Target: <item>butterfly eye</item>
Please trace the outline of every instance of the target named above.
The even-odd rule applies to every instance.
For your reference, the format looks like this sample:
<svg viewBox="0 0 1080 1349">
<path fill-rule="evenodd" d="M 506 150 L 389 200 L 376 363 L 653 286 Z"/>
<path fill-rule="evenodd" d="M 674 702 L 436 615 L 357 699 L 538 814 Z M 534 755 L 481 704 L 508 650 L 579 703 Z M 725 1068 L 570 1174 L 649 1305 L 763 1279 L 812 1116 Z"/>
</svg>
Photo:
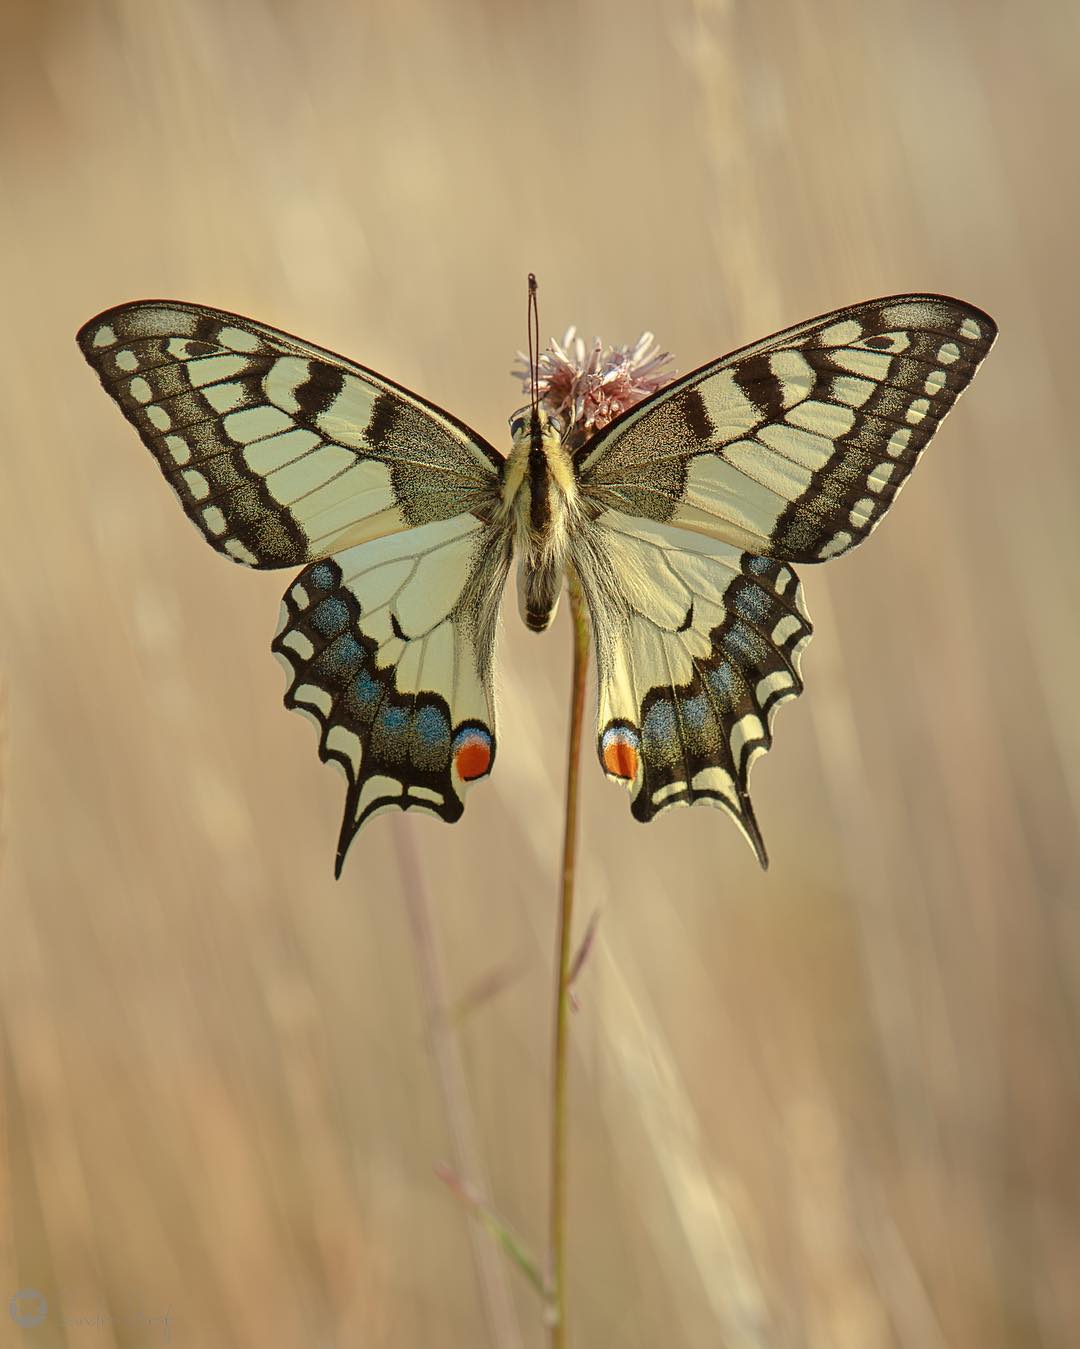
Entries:
<svg viewBox="0 0 1080 1349">
<path fill-rule="evenodd" d="M 509 423 L 512 438 L 516 439 L 521 434 L 524 429 L 525 423 L 525 419 L 524 415 L 519 413 L 510 418 Z"/>
</svg>

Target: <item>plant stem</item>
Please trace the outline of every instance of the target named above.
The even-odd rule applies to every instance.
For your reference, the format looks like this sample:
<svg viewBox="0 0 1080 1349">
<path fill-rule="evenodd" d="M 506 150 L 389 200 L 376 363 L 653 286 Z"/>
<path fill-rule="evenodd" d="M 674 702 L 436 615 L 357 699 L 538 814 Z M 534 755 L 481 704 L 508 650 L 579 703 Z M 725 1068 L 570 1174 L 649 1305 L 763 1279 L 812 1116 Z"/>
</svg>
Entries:
<svg viewBox="0 0 1080 1349">
<path fill-rule="evenodd" d="M 394 839 L 403 886 L 405 905 L 413 940 L 427 1032 L 448 1129 L 454 1175 L 469 1179 L 474 1207 L 484 1211 L 488 1189 L 468 1088 L 459 1036 L 447 1017 L 447 981 L 443 958 L 436 936 L 429 890 L 405 820 L 399 817 L 394 822 Z M 521 1349 L 523 1341 L 505 1269 L 486 1232 L 471 1222 L 469 1227 L 474 1266 L 488 1332 L 488 1343 L 498 1349 Z"/>
<path fill-rule="evenodd" d="M 577 836 L 577 807 L 580 752 L 588 659 L 589 626 L 579 582 L 575 572 L 568 570 L 568 585 L 573 626 L 573 664 L 560 905 L 558 919 L 552 1081 L 550 1208 L 550 1264 L 553 1302 L 550 1349 L 565 1349 L 566 1196 L 567 1190 L 566 1145 L 567 1121 L 567 1084 L 571 939 Z"/>
</svg>

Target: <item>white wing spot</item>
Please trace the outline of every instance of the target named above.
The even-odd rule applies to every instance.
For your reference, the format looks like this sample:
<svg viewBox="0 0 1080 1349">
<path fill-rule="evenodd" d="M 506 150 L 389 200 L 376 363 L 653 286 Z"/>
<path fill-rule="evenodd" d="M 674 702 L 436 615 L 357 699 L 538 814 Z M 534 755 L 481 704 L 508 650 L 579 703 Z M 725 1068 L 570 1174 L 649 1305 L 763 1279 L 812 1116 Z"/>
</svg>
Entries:
<svg viewBox="0 0 1080 1349">
<path fill-rule="evenodd" d="M 863 337 L 864 331 L 861 324 L 855 320 L 851 319 L 833 325 L 821 332 L 819 340 L 823 346 L 848 346 Z"/>
<path fill-rule="evenodd" d="M 198 388 L 234 378 L 246 370 L 251 363 L 242 355 L 216 355 L 200 357 L 189 362 L 187 369 L 188 377 L 193 386 Z"/>
<path fill-rule="evenodd" d="M 307 592 L 302 585 L 297 584 L 292 587 L 290 593 L 293 601 L 301 611 L 309 606 L 310 600 Z"/>
<path fill-rule="evenodd" d="M 874 503 L 871 498 L 865 497 L 856 502 L 849 515 L 850 523 L 856 528 L 860 528 L 867 522 L 874 510 Z"/>
<path fill-rule="evenodd" d="M 167 431 L 171 426 L 171 418 L 167 412 L 159 405 L 153 404 L 146 409 L 146 415 L 148 419 L 155 428 L 160 431 Z"/>
<path fill-rule="evenodd" d="M 755 699 L 762 707 L 774 696 L 784 690 L 791 690 L 794 686 L 790 676 L 785 670 L 777 670 L 767 675 L 758 682 L 755 689 Z"/>
<path fill-rule="evenodd" d="M 867 483 L 869 490 L 879 493 L 888 482 L 896 466 L 890 462 L 883 462 L 875 467 L 868 476 Z"/>
<path fill-rule="evenodd" d="M 165 443 L 174 461 L 181 465 L 190 461 L 191 457 L 191 448 L 183 438 L 177 435 L 170 435 L 165 438 Z"/>
<path fill-rule="evenodd" d="M 208 481 L 203 474 L 194 469 L 184 470 L 182 475 L 190 493 L 195 500 L 202 500 L 208 496 L 210 490 Z"/>
<path fill-rule="evenodd" d="M 360 765 L 362 758 L 362 745 L 358 735 L 339 724 L 331 727 L 326 737 L 326 748 L 346 756 L 356 768 Z"/>
<path fill-rule="evenodd" d="M 224 327 L 219 330 L 218 341 L 221 345 L 233 350 L 250 353 L 258 350 L 260 346 L 260 341 L 257 335 L 251 332 L 233 327 Z"/>
<path fill-rule="evenodd" d="M 297 688 L 294 695 L 296 701 L 317 709 L 322 712 L 324 716 L 328 716 L 332 709 L 333 701 L 329 692 L 314 685 L 304 684 Z"/>
<path fill-rule="evenodd" d="M 831 360 L 850 374 L 861 376 L 877 381 L 881 381 L 887 378 L 891 363 L 891 357 L 882 351 L 862 348 L 841 348 L 832 353 Z"/>
<path fill-rule="evenodd" d="M 973 340 L 979 339 L 982 335 L 980 326 L 975 321 L 970 318 L 965 318 L 962 323 L 960 328 L 960 332 L 963 337 Z"/>
<path fill-rule="evenodd" d="M 222 414 L 230 412 L 241 405 L 246 392 L 240 383 L 218 383 L 202 389 L 201 393 L 206 400 L 217 412 Z"/>
<path fill-rule="evenodd" d="M 960 355 L 960 348 L 955 344 L 947 341 L 939 350 L 937 354 L 937 359 L 944 364 L 950 364 L 956 361 Z"/>
<path fill-rule="evenodd" d="M 220 508 L 216 506 L 210 506 L 203 511 L 203 519 L 209 531 L 216 535 L 220 535 L 226 531 L 226 519 Z"/>
<path fill-rule="evenodd" d="M 288 648 L 294 652 L 304 661 L 309 661 L 315 654 L 314 644 L 301 632 L 293 630 L 286 633 L 280 640 L 280 645 Z"/>
<path fill-rule="evenodd" d="M 735 795 L 733 778 L 725 770 L 717 766 L 712 766 L 701 771 L 692 779 L 691 786 L 695 791 L 709 790 L 718 792 L 724 796 L 734 799 Z"/>
<path fill-rule="evenodd" d="M 945 370 L 934 370 L 927 378 L 924 385 L 925 391 L 929 396 L 934 396 L 945 386 L 947 378 Z"/>
<path fill-rule="evenodd" d="M 845 531 L 840 531 L 820 550 L 818 556 L 819 560 L 824 560 L 843 552 L 852 542 L 852 535 Z"/>
<path fill-rule="evenodd" d="M 872 381 L 851 376 L 841 376 L 834 379 L 831 386 L 831 396 L 838 401 L 852 407 L 861 407 L 868 400 L 875 390 L 875 385 Z"/>
<path fill-rule="evenodd" d="M 893 432 L 887 445 L 888 453 L 894 457 L 898 456 L 907 449 L 911 434 L 910 429 L 899 429 Z"/>
<path fill-rule="evenodd" d="M 802 627 L 802 620 L 796 615 L 787 614 L 779 621 L 772 632 L 772 639 L 775 644 L 782 647 L 787 640 Z"/>
<path fill-rule="evenodd" d="M 122 350 L 115 355 L 115 364 L 119 369 L 130 373 L 138 368 L 138 360 L 135 354 L 129 350 Z"/>
<path fill-rule="evenodd" d="M 801 352 L 793 349 L 782 349 L 771 354 L 768 359 L 770 371 L 780 386 L 783 407 L 788 408 L 807 397 L 815 382 L 815 373 Z"/>
<path fill-rule="evenodd" d="M 263 381 L 263 388 L 269 402 L 292 414 L 299 412 L 299 403 L 296 397 L 296 390 L 310 377 L 311 361 L 295 357 L 282 357 L 275 361 L 267 373 Z"/>
<path fill-rule="evenodd" d="M 383 775 L 377 775 L 368 780 L 363 789 L 357 802 L 357 818 L 372 803 L 382 797 L 395 797 L 404 795 L 405 789 L 405 784 L 399 780 Z M 372 814 L 377 814 L 390 807 L 384 806 Z"/>
<path fill-rule="evenodd" d="M 112 345 L 117 340 L 114 330 L 108 326 L 103 326 L 96 331 L 93 338 L 92 345 L 96 348 Z"/>
<path fill-rule="evenodd" d="M 147 381 L 141 377 L 136 377 L 129 382 L 129 390 L 133 398 L 140 403 L 144 404 L 149 402 L 153 396 L 151 388 Z"/>
<path fill-rule="evenodd" d="M 251 566 L 258 566 L 258 559 L 242 542 L 236 539 L 228 539 L 224 546 L 226 552 L 237 560 Z"/>
<path fill-rule="evenodd" d="M 912 424 L 919 424 L 925 417 L 930 405 L 928 399 L 916 399 L 910 406 L 906 414 L 905 419 Z"/>
</svg>

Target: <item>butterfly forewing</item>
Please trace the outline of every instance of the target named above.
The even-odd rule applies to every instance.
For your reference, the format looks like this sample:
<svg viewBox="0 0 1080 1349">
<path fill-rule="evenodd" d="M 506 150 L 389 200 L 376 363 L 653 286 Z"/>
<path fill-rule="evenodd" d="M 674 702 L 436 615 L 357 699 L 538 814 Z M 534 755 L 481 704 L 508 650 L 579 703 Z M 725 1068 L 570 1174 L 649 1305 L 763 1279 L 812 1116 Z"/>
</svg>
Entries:
<svg viewBox="0 0 1080 1349">
<path fill-rule="evenodd" d="M 779 704 L 803 691 L 798 663 L 811 631 L 794 571 L 784 563 L 743 552 L 729 544 L 608 510 L 582 528 L 574 548 L 574 560 L 593 621 L 598 670 L 598 754 L 606 774 L 630 788 L 633 815 L 644 822 L 673 805 L 703 803 L 721 807 L 734 816 L 764 866 L 767 857 L 748 794 L 748 774 L 754 759 L 770 747 L 772 719 Z"/>
<path fill-rule="evenodd" d="M 821 561 L 849 550 L 868 535 L 889 507 L 936 429 L 995 340 L 996 326 L 986 314 L 963 302 L 938 296 L 900 296 L 865 303 L 830 313 L 694 370 L 630 410 L 581 449 L 576 457 L 581 491 L 594 512 L 606 506 L 715 537 L 757 554 L 793 561 Z"/>
<path fill-rule="evenodd" d="M 363 367 L 267 326 L 233 314 L 172 301 L 146 301 L 110 309 L 85 325 L 77 337 L 84 355 L 153 454 L 188 514 L 214 548 L 233 559 L 257 567 L 293 566 L 329 555 L 358 543 L 468 511 L 488 515 L 497 496 L 502 459 L 489 444 L 440 409 Z"/>
</svg>

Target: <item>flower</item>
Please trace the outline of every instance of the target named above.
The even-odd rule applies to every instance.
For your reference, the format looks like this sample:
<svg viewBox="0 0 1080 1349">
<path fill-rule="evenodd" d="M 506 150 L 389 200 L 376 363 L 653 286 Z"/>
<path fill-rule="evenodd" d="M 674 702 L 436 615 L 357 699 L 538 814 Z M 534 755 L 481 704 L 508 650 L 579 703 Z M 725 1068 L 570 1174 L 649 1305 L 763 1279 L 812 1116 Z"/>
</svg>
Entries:
<svg viewBox="0 0 1080 1349">
<path fill-rule="evenodd" d="M 546 411 L 558 418 L 566 429 L 567 438 L 579 443 L 606 426 L 620 414 L 671 381 L 677 372 L 666 368 L 673 358 L 656 345 L 653 333 L 644 332 L 632 346 L 605 347 L 598 337 L 588 350 L 573 326 L 566 331 L 561 344 L 553 339 L 539 357 L 537 365 L 539 400 Z M 519 351 L 518 360 L 522 367 L 513 371 L 528 394 L 532 391 L 528 358 Z"/>
</svg>

